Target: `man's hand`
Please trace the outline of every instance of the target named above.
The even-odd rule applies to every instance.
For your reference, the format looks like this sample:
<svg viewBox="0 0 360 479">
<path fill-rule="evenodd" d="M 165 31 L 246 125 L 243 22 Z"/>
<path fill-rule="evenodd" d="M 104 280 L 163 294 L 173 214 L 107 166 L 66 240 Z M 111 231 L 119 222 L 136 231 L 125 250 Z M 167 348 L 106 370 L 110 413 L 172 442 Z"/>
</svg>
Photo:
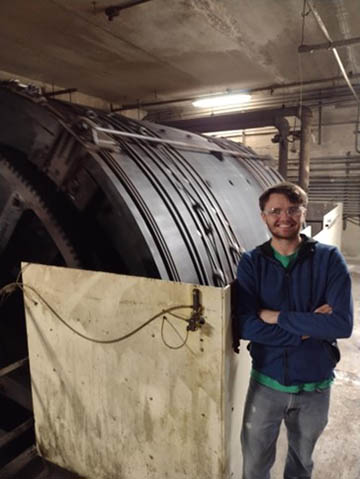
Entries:
<svg viewBox="0 0 360 479">
<path fill-rule="evenodd" d="M 327 304 L 324 304 L 314 310 L 314 313 L 323 314 L 331 314 L 332 312 L 332 308 L 331 306 Z"/>
<path fill-rule="evenodd" d="M 327 304 L 324 304 L 314 310 L 314 313 L 323 314 L 331 314 L 332 312 L 332 308 L 331 306 Z M 302 340 L 305 340 L 309 338 L 311 336 L 302 336 Z"/>
<path fill-rule="evenodd" d="M 281 312 L 265 309 L 261 309 L 258 314 L 261 320 L 268 324 L 276 324 L 278 319 L 279 313 Z"/>
</svg>

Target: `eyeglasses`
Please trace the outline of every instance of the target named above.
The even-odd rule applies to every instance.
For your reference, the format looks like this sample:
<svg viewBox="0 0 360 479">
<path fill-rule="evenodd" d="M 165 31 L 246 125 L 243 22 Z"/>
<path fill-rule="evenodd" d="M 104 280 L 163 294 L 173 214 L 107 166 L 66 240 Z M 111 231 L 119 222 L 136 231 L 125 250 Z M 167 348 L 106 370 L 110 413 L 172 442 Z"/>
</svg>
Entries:
<svg viewBox="0 0 360 479">
<path fill-rule="evenodd" d="M 280 217 L 283 211 L 284 212 L 285 212 L 287 216 L 295 217 L 299 216 L 304 212 L 306 211 L 305 207 L 301 206 L 293 206 L 284 210 L 280 208 L 272 208 L 268 210 L 263 210 L 263 214 L 268 215 L 274 217 Z"/>
</svg>

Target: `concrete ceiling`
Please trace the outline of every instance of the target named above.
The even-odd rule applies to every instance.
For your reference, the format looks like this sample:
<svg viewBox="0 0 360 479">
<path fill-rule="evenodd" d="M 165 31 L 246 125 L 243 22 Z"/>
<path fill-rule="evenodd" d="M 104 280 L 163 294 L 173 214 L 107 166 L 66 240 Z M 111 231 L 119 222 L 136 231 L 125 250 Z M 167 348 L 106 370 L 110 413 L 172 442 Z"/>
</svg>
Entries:
<svg viewBox="0 0 360 479">
<path fill-rule="evenodd" d="M 163 100 L 213 93 L 229 89 L 233 91 L 330 78 L 341 74 L 331 52 L 323 50 L 301 55 L 297 53 L 302 38 L 303 0 L 152 0 L 123 11 L 110 22 L 102 10 L 110 5 L 121 5 L 122 1 L 58 0 L 2 0 L 1 5 L 0 32 L 0 70 L 32 79 L 66 88 L 73 87 L 84 93 L 117 104 Z M 334 41 L 360 36 L 360 15 L 359 0 L 318 0 L 313 2 Z M 356 45 L 339 49 L 346 70 L 354 74 L 360 73 L 360 47 Z M 304 44 L 324 43 L 324 37 L 313 16 L 309 14 L 305 17 Z"/>
</svg>

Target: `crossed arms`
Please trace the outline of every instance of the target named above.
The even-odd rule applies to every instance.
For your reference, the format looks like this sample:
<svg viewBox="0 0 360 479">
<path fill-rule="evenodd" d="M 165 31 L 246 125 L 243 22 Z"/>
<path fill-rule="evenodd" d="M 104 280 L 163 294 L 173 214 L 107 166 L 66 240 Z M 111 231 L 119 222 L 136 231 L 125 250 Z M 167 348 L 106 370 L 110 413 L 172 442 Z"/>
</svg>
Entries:
<svg viewBox="0 0 360 479">
<path fill-rule="evenodd" d="M 311 337 L 319 339 L 332 340 L 338 338 L 350 336 L 352 329 L 352 307 L 350 277 L 345 265 L 338 252 L 335 258 L 336 268 L 331 268 L 327 280 L 326 303 L 319 306 L 312 312 L 286 311 L 276 311 L 262 308 L 257 292 L 256 277 L 250 256 L 245 253 L 239 265 L 237 286 L 239 307 L 238 312 L 238 319 L 240 323 L 241 338 L 268 345 L 277 346 L 295 346 L 300 344 L 302 340 Z"/>
<path fill-rule="evenodd" d="M 264 322 L 268 324 L 277 324 L 278 319 L 280 312 L 281 311 L 275 311 L 267 309 L 261 309 L 258 313 L 259 318 Z M 332 308 L 329 304 L 324 304 L 314 310 L 314 313 L 321 314 L 332 314 Z M 311 336 L 307 335 L 304 335 L 300 337 L 303 340 L 307 339 Z"/>
</svg>

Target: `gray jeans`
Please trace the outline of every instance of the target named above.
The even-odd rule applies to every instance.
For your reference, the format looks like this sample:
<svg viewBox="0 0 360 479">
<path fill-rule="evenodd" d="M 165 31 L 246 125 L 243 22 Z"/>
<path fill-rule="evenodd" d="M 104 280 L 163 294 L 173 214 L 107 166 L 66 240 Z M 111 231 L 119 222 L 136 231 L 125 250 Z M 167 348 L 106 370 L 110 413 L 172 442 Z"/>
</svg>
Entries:
<svg viewBox="0 0 360 479">
<path fill-rule="evenodd" d="M 330 394 L 330 389 L 311 392 L 303 392 L 295 394 L 277 391 L 259 384 L 251 377 L 245 406 L 241 436 L 243 459 L 243 479 L 270 479 L 270 470 L 275 461 L 276 445 L 282 420 L 286 423 L 288 442 L 288 450 L 284 474 L 284 479 L 310 479 L 313 467 L 312 454 L 317 440 L 327 424 Z"/>
</svg>

